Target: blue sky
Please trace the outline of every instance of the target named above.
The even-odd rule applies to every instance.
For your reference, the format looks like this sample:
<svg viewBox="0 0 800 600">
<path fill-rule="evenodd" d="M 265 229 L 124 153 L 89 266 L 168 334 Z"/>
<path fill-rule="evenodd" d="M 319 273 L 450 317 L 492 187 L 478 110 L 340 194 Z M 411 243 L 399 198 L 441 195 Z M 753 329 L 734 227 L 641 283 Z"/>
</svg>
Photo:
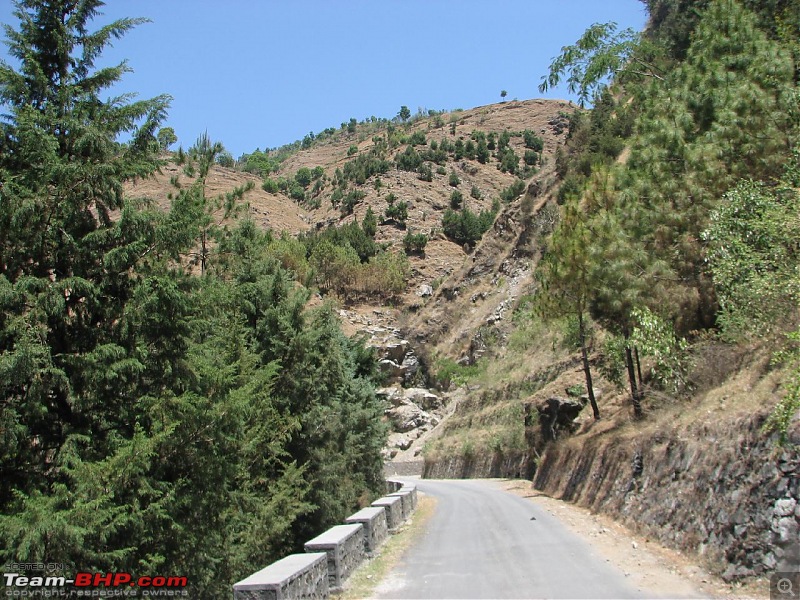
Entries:
<svg viewBox="0 0 800 600">
<path fill-rule="evenodd" d="M 173 99 L 167 124 L 175 129 L 181 145 L 188 148 L 204 130 L 237 157 L 246 152 L 279 146 L 354 118 L 393 117 L 404 104 L 412 110 L 469 108 L 500 101 L 500 90 L 507 90 L 509 100 L 542 97 L 537 88 L 551 61 L 564 45 L 572 44 L 594 22 L 616 21 L 620 27 L 641 30 L 647 18 L 643 3 L 638 0 L 238 0 L 109 0 L 96 26 L 121 17 L 146 17 L 152 21 L 133 30 L 104 52 L 101 65 L 127 59 L 134 72 L 127 74 L 114 93 L 137 92 L 142 99 L 167 92 Z M 10 0 L 0 0 L 0 22 L 16 26 Z M 548 97 L 568 98 L 565 87 L 548 93 Z"/>
</svg>

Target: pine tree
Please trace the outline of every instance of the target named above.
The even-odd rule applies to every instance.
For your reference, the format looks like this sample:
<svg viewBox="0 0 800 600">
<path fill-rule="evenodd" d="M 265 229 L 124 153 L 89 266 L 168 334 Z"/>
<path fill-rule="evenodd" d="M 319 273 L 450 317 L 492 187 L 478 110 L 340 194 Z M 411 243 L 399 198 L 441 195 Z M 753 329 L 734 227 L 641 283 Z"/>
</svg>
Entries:
<svg viewBox="0 0 800 600">
<path fill-rule="evenodd" d="M 713 287 L 706 271 L 700 235 L 707 224 L 710 212 L 726 190 L 742 177 L 770 180 L 779 177 L 783 163 L 798 135 L 798 109 L 791 57 L 757 28 L 755 17 L 733 0 L 716 0 L 709 4 L 695 31 L 685 60 L 664 79 L 652 83 L 649 99 L 639 119 L 629 161 L 619 177 L 621 219 L 633 240 L 645 246 L 646 252 L 669 262 L 676 276 L 672 296 L 678 300 L 679 324 L 684 331 L 712 324 L 715 306 Z"/>
<path fill-rule="evenodd" d="M 591 265 L 589 251 L 591 234 L 587 226 L 586 216 L 575 202 L 564 206 L 564 215 L 550 238 L 548 249 L 537 273 L 542 288 L 538 296 L 539 310 L 546 319 L 573 317 L 577 318 L 585 380 L 594 418 L 599 420 L 600 414 L 595 398 L 586 342 L 586 328 L 585 321 L 592 289 Z"/>
</svg>

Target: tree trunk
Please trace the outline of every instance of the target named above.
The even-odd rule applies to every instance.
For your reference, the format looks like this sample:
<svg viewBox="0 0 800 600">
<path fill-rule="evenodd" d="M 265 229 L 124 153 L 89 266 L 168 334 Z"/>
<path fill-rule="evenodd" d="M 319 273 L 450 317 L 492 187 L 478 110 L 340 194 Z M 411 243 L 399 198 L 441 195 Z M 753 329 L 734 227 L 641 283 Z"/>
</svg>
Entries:
<svg viewBox="0 0 800 600">
<path fill-rule="evenodd" d="M 599 408 L 598 408 L 594 394 L 592 379 L 585 340 L 585 330 L 582 312 L 578 312 L 579 333 L 584 371 L 589 400 L 593 411 L 594 420 L 599 420 L 600 418 Z"/>
<path fill-rule="evenodd" d="M 638 351 L 638 347 L 634 346 L 634 356 L 636 364 L 637 371 L 639 384 L 639 391 L 641 395 L 643 391 L 642 385 L 643 379 Z"/>
<path fill-rule="evenodd" d="M 633 357 L 628 335 L 626 333 L 625 338 L 625 352 L 626 362 L 631 390 L 632 398 L 632 402 L 634 410 L 634 415 L 637 419 L 642 416 L 642 409 L 637 385 L 635 369 Z"/>
</svg>

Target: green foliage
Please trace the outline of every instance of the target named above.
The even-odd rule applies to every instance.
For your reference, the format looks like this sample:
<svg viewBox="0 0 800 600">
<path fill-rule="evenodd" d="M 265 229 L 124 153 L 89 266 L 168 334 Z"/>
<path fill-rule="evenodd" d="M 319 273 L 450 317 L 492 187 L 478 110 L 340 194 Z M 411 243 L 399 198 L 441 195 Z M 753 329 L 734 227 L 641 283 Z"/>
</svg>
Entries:
<svg viewBox="0 0 800 600">
<path fill-rule="evenodd" d="M 406 122 L 411 116 L 411 112 L 409 108 L 407 106 L 403 105 L 400 109 L 398 113 L 398 117 L 399 117 L 401 121 Z"/>
<path fill-rule="evenodd" d="M 576 44 L 562 48 L 562 54 L 551 63 L 548 75 L 543 76 L 538 90 L 543 93 L 550 88 L 558 86 L 567 73 L 568 92 L 578 95 L 579 103 L 582 107 L 604 86 L 607 79 L 629 64 L 639 41 L 639 35 L 630 28 L 617 33 L 617 24 L 612 22 L 603 24 L 597 23 L 588 28 Z"/>
<path fill-rule="evenodd" d="M 407 202 L 401 201 L 399 202 L 391 202 L 384 212 L 386 218 L 395 222 L 404 228 L 408 215 L 408 207 Z"/>
<path fill-rule="evenodd" d="M 419 153 L 411 146 L 407 146 L 405 150 L 401 153 L 398 153 L 395 158 L 395 162 L 398 169 L 408 171 L 415 171 L 419 168 L 423 161 L 423 160 Z"/>
<path fill-rule="evenodd" d="M 191 597 L 211 598 L 229 595 L 231 584 L 289 551 L 355 510 L 359 498 L 379 494 L 382 484 L 383 411 L 374 393 L 375 374 L 366 348 L 345 338 L 330 307 L 307 310 L 308 291 L 297 285 L 278 260 L 308 273 L 297 244 L 260 232 L 250 220 L 233 227 L 218 218 L 236 215 L 248 186 L 210 199 L 204 180 L 223 148 L 203 135 L 182 159 L 191 164 L 198 179 L 179 191 L 167 212 L 123 197 L 124 183 L 156 172 L 161 146 L 155 134 L 167 108 L 167 97 L 131 102 L 127 95 L 106 103 L 107 90 L 125 72 L 125 65 L 95 69 L 93 62 L 111 39 L 118 38 L 140 21 L 127 18 L 88 33 L 101 2 L 50 2 L 17 2 L 20 31 L 9 31 L 11 52 L 21 63 L 20 73 L 0 63 L 0 95 L 6 111 L 0 147 L 0 406 L 0 559 L 5 563 L 62 561 L 88 571 L 179 572 L 188 578 Z M 402 258 L 376 265 L 389 273 L 382 283 L 396 282 Z"/>
<path fill-rule="evenodd" d="M 485 372 L 486 364 L 481 362 L 477 362 L 471 365 L 462 365 L 451 359 L 444 357 L 439 357 L 435 362 L 431 379 L 433 384 L 437 389 L 444 390 L 450 389 L 451 385 L 460 386 L 466 384 L 475 379 Z"/>
<path fill-rule="evenodd" d="M 178 140 L 176 133 L 172 127 L 163 127 L 158 130 L 157 138 L 159 146 L 162 151 L 167 151 L 171 145 L 175 144 Z"/>
<path fill-rule="evenodd" d="M 409 230 L 403 239 L 404 250 L 407 254 L 418 253 L 423 254 L 428 241 L 428 236 L 421 233 L 413 233 Z"/>
<path fill-rule="evenodd" d="M 664 389 L 674 394 L 681 392 L 685 389 L 687 381 L 686 377 L 689 367 L 687 353 L 688 344 L 685 339 L 677 337 L 673 327 L 646 307 L 632 311 L 632 316 L 636 324 L 631 335 L 631 340 L 634 346 L 640 350 L 642 354 L 652 358 L 654 363 L 651 372 L 657 383 Z"/>
<path fill-rule="evenodd" d="M 522 179 L 517 179 L 509 186 L 501 191 L 500 196 L 501 201 L 507 204 L 518 198 L 525 190 L 525 183 Z"/>
<path fill-rule="evenodd" d="M 721 308 L 718 321 L 725 335 L 734 339 L 754 334 L 765 335 L 781 330 L 795 317 L 800 300 L 800 276 L 797 269 L 800 257 L 797 241 L 800 237 L 800 223 L 797 218 L 800 208 L 800 197 L 795 189 L 786 184 L 775 189 L 750 181 L 744 181 L 726 195 L 723 201 L 711 215 L 710 223 L 702 238 L 710 245 L 708 255 Z"/>
<path fill-rule="evenodd" d="M 414 132 L 409 136 L 408 140 L 408 144 L 412 146 L 425 145 L 427 144 L 425 133 L 419 130 Z"/>
<path fill-rule="evenodd" d="M 448 182 L 451 187 L 457 187 L 460 183 L 460 179 L 456 173 L 455 171 L 451 171 L 449 176 L 449 180 Z"/>
<path fill-rule="evenodd" d="M 379 175 L 388 172 L 391 166 L 390 162 L 385 160 L 383 147 L 372 147 L 369 151 L 358 156 L 354 159 L 346 162 L 341 171 L 341 181 L 350 181 L 362 186 L 371 177 Z"/>
<path fill-rule="evenodd" d="M 302 235 L 298 238 L 306 246 L 308 256 L 314 255 L 318 245 L 324 242 L 336 247 L 346 247 L 354 252 L 359 262 L 366 262 L 372 257 L 379 253 L 380 249 L 371 236 L 354 221 L 338 227 L 334 226 L 326 228 L 320 232 L 314 231 Z"/>
<path fill-rule="evenodd" d="M 540 152 L 543 150 L 544 144 L 542 139 L 532 131 L 527 129 L 522 132 L 524 143 L 526 148 L 532 150 L 536 152 Z"/>
<path fill-rule="evenodd" d="M 370 237 L 374 239 L 377 232 L 377 218 L 371 206 L 368 207 L 363 220 L 362 221 L 362 228 L 365 234 Z"/>
<path fill-rule="evenodd" d="M 535 166 L 539 162 L 540 158 L 540 154 L 532 150 L 526 150 L 523 156 L 523 160 L 527 166 Z"/>
<path fill-rule="evenodd" d="M 216 164 L 226 168 L 232 168 L 236 165 L 232 155 L 228 151 L 224 150 L 219 153 L 215 159 Z"/>
<path fill-rule="evenodd" d="M 479 240 L 482 236 L 493 224 L 496 211 L 481 211 L 478 215 L 465 208 L 457 212 L 451 209 L 447 209 L 443 215 L 442 224 L 443 230 L 446 236 L 456 243 L 464 245 L 472 245 Z"/>
<path fill-rule="evenodd" d="M 622 336 L 607 334 L 602 345 L 598 362 L 598 368 L 605 379 L 616 385 L 618 389 L 623 389 L 625 385 L 626 370 L 626 366 L 624 358 L 626 342 Z"/>
<path fill-rule="evenodd" d="M 285 157 L 277 156 L 265 151 L 257 149 L 252 153 L 243 155 L 240 159 L 240 167 L 243 171 L 253 173 L 257 175 L 265 176 L 278 170 L 282 161 Z"/>
<path fill-rule="evenodd" d="M 429 163 L 424 163 L 417 168 L 418 177 L 421 181 L 430 182 L 433 180 L 433 172 L 431 167 Z"/>
<path fill-rule="evenodd" d="M 519 166 L 519 158 L 511 147 L 507 147 L 502 150 L 498 150 L 498 169 L 503 172 L 507 172 L 511 174 L 517 174 Z"/>
<path fill-rule="evenodd" d="M 352 214 L 354 207 L 366 197 L 366 191 L 356 189 L 350 191 L 342 198 L 341 209 L 342 216 Z"/>
<path fill-rule="evenodd" d="M 463 205 L 463 194 L 459 190 L 455 190 L 451 193 L 449 201 L 450 208 L 457 210 L 461 209 Z"/>
<path fill-rule="evenodd" d="M 781 435 L 781 442 L 786 443 L 788 429 L 800 408 L 800 328 L 787 335 L 788 348 L 776 352 L 773 358 L 774 363 L 786 365 L 789 372 L 788 380 L 784 387 L 784 395 L 780 400 L 765 423 L 763 428 L 767 432 L 778 431 Z"/>
</svg>

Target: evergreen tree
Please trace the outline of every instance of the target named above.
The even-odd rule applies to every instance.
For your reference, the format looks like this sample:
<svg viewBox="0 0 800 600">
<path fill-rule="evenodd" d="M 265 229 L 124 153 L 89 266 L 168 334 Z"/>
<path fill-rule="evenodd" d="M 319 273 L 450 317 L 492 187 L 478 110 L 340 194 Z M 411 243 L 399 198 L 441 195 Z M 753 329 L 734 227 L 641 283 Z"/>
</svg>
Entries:
<svg viewBox="0 0 800 600">
<path fill-rule="evenodd" d="M 585 321 L 593 284 L 589 251 L 591 235 L 586 222 L 586 216 L 575 203 L 564 206 L 564 215 L 549 241 L 548 249 L 537 273 L 541 287 L 538 297 L 539 310 L 545 319 L 552 319 L 566 317 L 576 317 L 578 324 L 578 331 L 585 379 L 593 415 L 596 420 L 601 416 L 595 399 L 586 341 L 586 328 Z"/>
<path fill-rule="evenodd" d="M 223 597 L 233 582 L 292 549 L 356 507 L 358 498 L 378 494 L 381 486 L 382 409 L 375 396 L 367 350 L 344 337 L 330 308 L 306 314 L 307 290 L 298 286 L 271 253 L 274 240 L 248 220 L 231 231 L 210 218 L 218 202 L 235 214 L 241 191 L 208 200 L 204 183 L 218 148 L 204 135 L 187 156 L 200 174 L 197 183 L 178 194 L 168 212 L 122 197 L 123 182 L 155 171 L 161 149 L 155 134 L 168 104 L 166 96 L 134 103 L 125 98 L 104 102 L 100 95 L 120 78 L 126 66 L 93 70 L 93 62 L 111 38 L 119 37 L 140 21 L 125 19 L 88 34 L 88 25 L 102 2 L 17 1 L 20 32 L 7 31 L 12 54 L 21 61 L 20 71 L 0 64 L 0 95 L 7 108 L 0 145 L 0 483 L 0 560 L 7 562 L 64 562 L 88 571 L 178 572 L 187 576 L 192 597 Z M 204 277 L 194 276 L 188 259 L 199 248 Z M 127 144 L 117 140 L 124 131 L 132 136 Z"/>
</svg>

